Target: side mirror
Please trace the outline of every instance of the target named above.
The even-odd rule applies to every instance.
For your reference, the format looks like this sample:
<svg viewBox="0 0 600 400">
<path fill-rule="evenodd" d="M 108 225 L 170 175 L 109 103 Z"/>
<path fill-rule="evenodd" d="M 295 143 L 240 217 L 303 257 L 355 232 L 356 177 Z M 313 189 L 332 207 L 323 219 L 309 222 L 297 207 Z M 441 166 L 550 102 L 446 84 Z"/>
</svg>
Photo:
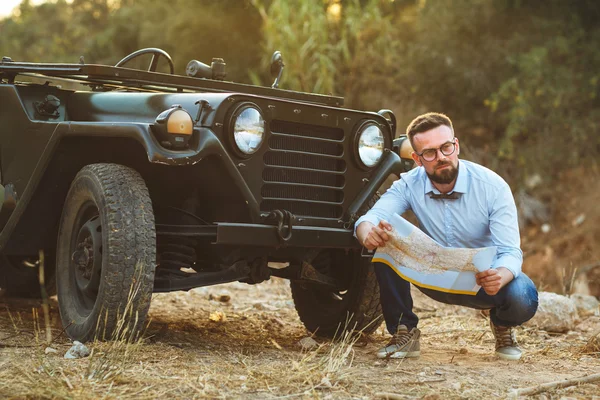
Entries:
<svg viewBox="0 0 600 400">
<path fill-rule="evenodd" d="M 271 76 L 276 79 L 272 85 L 272 88 L 278 88 L 284 66 L 283 58 L 280 51 L 275 51 L 272 56 L 270 67 Z"/>
</svg>

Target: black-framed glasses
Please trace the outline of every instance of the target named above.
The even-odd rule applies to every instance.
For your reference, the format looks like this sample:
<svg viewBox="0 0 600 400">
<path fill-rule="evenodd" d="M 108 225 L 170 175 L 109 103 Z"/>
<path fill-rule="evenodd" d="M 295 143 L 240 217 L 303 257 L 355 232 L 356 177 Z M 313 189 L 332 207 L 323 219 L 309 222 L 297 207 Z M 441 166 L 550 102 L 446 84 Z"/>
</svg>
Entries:
<svg viewBox="0 0 600 400">
<path fill-rule="evenodd" d="M 427 149 L 420 153 L 415 152 L 418 156 L 423 158 L 426 161 L 433 161 L 437 158 L 438 150 L 445 156 L 450 156 L 455 152 L 456 148 L 456 139 L 451 140 L 453 141 L 449 141 L 443 144 L 438 148 L 431 149 Z"/>
</svg>

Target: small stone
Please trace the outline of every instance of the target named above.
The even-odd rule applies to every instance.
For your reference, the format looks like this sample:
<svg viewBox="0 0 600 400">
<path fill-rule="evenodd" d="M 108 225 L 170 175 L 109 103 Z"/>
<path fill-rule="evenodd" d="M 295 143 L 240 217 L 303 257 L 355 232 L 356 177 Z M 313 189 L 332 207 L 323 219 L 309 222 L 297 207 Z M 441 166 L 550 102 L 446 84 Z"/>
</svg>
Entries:
<svg viewBox="0 0 600 400">
<path fill-rule="evenodd" d="M 46 353 L 44 354 L 58 353 L 58 350 L 55 349 L 50 347 L 46 347 L 44 352 Z"/>
<path fill-rule="evenodd" d="M 468 354 L 469 350 L 468 352 L 468 349 L 463 347 L 464 348 L 460 348 L 459 350 L 459 354 Z"/>
<path fill-rule="evenodd" d="M 435 373 L 435 375 L 443 375 L 443 371 L 439 370 L 436 370 Z"/>
<path fill-rule="evenodd" d="M 305 337 L 298 342 L 298 345 L 304 350 L 310 350 L 315 349 L 319 346 L 317 342 L 311 337 Z"/>
<path fill-rule="evenodd" d="M 229 302 L 231 298 L 229 295 L 221 295 L 218 297 L 218 301 L 225 303 Z"/>
<path fill-rule="evenodd" d="M 65 353 L 64 358 L 67 359 L 74 359 L 83 358 L 89 356 L 91 352 L 90 351 L 87 347 L 78 341 L 74 341 L 72 347 Z"/>
<path fill-rule="evenodd" d="M 450 385 L 452 389 L 456 390 L 460 390 L 462 386 L 463 385 L 459 382 L 452 382 L 454 383 L 450 383 L 452 384 Z"/>
</svg>

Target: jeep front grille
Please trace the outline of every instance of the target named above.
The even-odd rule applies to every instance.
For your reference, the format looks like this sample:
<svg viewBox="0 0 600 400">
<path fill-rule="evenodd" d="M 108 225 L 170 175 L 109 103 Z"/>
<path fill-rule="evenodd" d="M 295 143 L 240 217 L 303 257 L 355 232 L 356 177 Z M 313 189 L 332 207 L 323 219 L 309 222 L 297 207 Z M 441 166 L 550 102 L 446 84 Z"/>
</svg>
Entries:
<svg viewBox="0 0 600 400">
<path fill-rule="evenodd" d="M 287 210 L 298 216 L 339 219 L 343 212 L 342 204 L 344 199 L 344 175 L 346 164 L 343 158 L 344 148 L 344 130 L 336 128 L 274 120 L 270 125 L 269 149 L 264 156 L 263 185 L 261 191 L 262 200 L 260 205 L 261 211 L 270 211 L 274 209 Z"/>
</svg>

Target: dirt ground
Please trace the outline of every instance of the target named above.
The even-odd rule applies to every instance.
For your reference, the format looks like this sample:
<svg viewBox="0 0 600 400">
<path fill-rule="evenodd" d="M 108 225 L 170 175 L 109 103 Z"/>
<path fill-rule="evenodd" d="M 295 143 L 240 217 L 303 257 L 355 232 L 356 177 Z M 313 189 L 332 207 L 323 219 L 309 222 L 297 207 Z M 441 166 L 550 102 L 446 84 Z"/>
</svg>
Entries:
<svg viewBox="0 0 600 400">
<path fill-rule="evenodd" d="M 517 334 L 525 354 L 519 362 L 498 361 L 493 355 L 493 340 L 486 318 L 476 311 L 436 303 L 416 292 L 415 308 L 421 318 L 421 358 L 408 360 L 378 360 L 373 354 L 390 339 L 381 326 L 372 336 L 358 339 L 346 338 L 333 342 L 317 338 L 318 348 L 302 350 L 297 343 L 308 335 L 296 314 L 287 282 L 273 277 L 269 282 L 254 286 L 236 283 L 154 296 L 150 312 L 151 319 L 144 340 L 133 344 L 121 342 L 91 343 L 92 356 L 71 361 L 62 357 L 72 344 L 63 336 L 55 299 L 51 299 L 49 318 L 55 353 L 45 353 L 46 330 L 42 309 L 37 302 L 0 300 L 0 398 L 81 398 L 85 399 L 224 398 L 268 399 L 272 398 L 373 399 L 389 392 L 406 399 L 508 399 L 513 389 L 529 387 L 547 382 L 600 373 L 599 315 L 581 319 L 575 330 L 564 334 L 553 334 L 529 328 L 520 328 Z M 599 260 L 600 214 L 596 206 L 600 185 L 598 171 L 581 171 L 563 174 L 564 190 L 552 193 L 541 191 L 537 194 L 551 205 L 550 230 L 544 234 L 539 223 L 528 226 L 524 236 L 525 270 L 546 290 L 564 291 L 565 283 L 585 276 L 584 284 L 567 288 L 594 291 L 599 282 L 593 268 L 577 275 L 582 266 L 592 265 Z M 533 399 L 600 399 L 600 381 L 534 394 Z"/>
<path fill-rule="evenodd" d="M 69 361 L 62 357 L 71 344 L 61 335 L 50 345 L 59 353 L 44 354 L 45 331 L 41 309 L 34 303 L 3 303 L 0 311 L 0 397 L 5 398 L 276 398 L 371 399 L 382 393 L 396 393 L 408 399 L 467 398 L 476 399 L 507 398 L 512 389 L 533 386 L 546 382 L 600 373 L 600 354 L 585 352 L 586 343 L 600 327 L 600 316 L 592 316 L 582 321 L 575 330 L 564 335 L 552 335 L 542 331 L 522 329 L 518 333 L 525 354 L 520 362 L 499 361 L 493 355 L 493 340 L 485 318 L 475 311 L 438 304 L 415 292 L 416 308 L 422 319 L 422 357 L 409 360 L 377 360 L 373 353 L 389 339 L 382 327 L 373 335 L 364 339 L 333 342 L 317 339 L 320 345 L 316 350 L 302 350 L 297 342 L 308 335 L 296 314 L 287 281 L 276 279 L 254 286 L 238 283 L 198 289 L 185 293 L 156 294 L 152 303 L 150 324 L 144 342 L 130 345 L 122 343 L 92 343 L 93 357 Z M 535 398 L 600 398 L 600 387 L 597 382 L 548 392 Z M 52 332 L 56 337 L 61 331 L 57 308 L 54 301 L 50 311 Z"/>
</svg>

